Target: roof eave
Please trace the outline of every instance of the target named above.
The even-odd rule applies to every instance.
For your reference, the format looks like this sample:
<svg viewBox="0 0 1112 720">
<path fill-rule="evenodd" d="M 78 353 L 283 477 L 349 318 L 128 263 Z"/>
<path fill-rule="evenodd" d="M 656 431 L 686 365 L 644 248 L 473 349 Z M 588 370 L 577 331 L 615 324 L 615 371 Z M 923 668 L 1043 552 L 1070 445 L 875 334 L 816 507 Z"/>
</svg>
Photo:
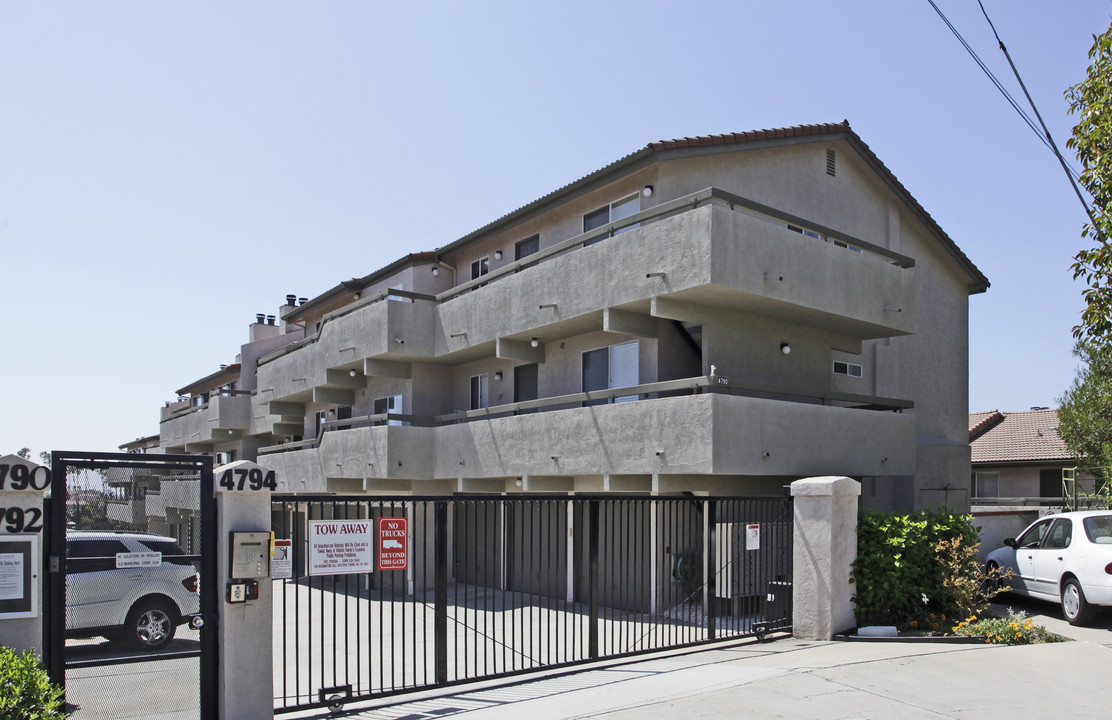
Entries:
<svg viewBox="0 0 1112 720">
<path fill-rule="evenodd" d="M 182 396 L 192 394 L 196 389 L 216 387 L 227 383 L 216 382 L 225 376 L 230 380 L 239 378 L 241 365 L 238 363 L 234 363 L 207 376 L 193 382 L 176 391 L 177 395 Z"/>
</svg>

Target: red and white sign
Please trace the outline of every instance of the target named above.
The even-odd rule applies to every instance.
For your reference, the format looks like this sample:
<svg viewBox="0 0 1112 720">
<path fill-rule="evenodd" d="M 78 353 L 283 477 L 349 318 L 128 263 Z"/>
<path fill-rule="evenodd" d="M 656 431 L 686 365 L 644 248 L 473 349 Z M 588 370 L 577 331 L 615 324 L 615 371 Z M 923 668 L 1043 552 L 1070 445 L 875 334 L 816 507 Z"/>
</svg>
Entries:
<svg viewBox="0 0 1112 720">
<path fill-rule="evenodd" d="M 379 518 L 379 570 L 404 570 L 408 568 L 408 519 L 403 517 L 397 518 Z"/>
<path fill-rule="evenodd" d="M 760 550 L 760 524 L 746 524 L 746 534 L 745 538 L 746 550 Z"/>
<path fill-rule="evenodd" d="M 371 520 L 344 520 L 316 521 L 310 520 L 309 525 L 309 575 L 326 575 L 364 573 L 373 572 L 373 526 Z"/>
</svg>

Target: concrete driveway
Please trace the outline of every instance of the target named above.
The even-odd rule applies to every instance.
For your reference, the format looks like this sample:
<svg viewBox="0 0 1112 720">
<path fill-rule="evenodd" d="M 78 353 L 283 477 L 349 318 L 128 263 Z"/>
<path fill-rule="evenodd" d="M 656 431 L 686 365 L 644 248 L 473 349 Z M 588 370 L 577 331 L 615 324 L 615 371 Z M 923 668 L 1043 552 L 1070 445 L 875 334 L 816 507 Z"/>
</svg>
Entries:
<svg viewBox="0 0 1112 720">
<path fill-rule="evenodd" d="M 402 703 L 341 711 L 341 717 L 393 720 L 454 717 L 481 720 L 566 720 L 574 718 L 642 719 L 709 718 L 804 718 L 820 720 L 950 718 L 972 719 L 1039 717 L 1106 718 L 1112 715 L 1112 703 L 1104 693 L 1112 663 L 1112 618 L 1101 616 L 1092 628 L 1073 628 L 1063 621 L 1055 605 L 1016 600 L 1013 605 L 1036 616 L 1037 622 L 1075 641 L 1034 646 L 958 645 L 919 643 L 808 642 L 785 637 L 768 643 L 745 642 L 696 652 L 664 656 L 497 687 L 415 698 Z M 319 711 L 291 717 L 325 716 Z"/>
</svg>

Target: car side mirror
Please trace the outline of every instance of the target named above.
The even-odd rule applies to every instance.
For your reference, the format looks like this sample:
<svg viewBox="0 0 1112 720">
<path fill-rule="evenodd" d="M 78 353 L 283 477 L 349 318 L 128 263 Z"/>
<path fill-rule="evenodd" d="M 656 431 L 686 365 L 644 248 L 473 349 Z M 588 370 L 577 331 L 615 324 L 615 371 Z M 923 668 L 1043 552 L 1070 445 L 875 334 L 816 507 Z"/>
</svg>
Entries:
<svg viewBox="0 0 1112 720">
<path fill-rule="evenodd" d="M 1006 538 L 1003 542 L 1005 546 L 1015 548 L 1016 546 L 1016 538 Z"/>
</svg>

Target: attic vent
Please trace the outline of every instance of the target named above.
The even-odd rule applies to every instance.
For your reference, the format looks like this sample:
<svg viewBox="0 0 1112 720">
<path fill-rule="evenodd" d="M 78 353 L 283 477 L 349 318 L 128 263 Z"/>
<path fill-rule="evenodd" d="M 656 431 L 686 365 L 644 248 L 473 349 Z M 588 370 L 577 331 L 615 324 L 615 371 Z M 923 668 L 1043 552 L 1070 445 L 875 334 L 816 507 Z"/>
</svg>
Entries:
<svg viewBox="0 0 1112 720">
<path fill-rule="evenodd" d="M 826 173 L 831 176 L 835 176 L 836 172 L 836 157 L 834 149 L 827 149 L 826 154 Z"/>
</svg>

